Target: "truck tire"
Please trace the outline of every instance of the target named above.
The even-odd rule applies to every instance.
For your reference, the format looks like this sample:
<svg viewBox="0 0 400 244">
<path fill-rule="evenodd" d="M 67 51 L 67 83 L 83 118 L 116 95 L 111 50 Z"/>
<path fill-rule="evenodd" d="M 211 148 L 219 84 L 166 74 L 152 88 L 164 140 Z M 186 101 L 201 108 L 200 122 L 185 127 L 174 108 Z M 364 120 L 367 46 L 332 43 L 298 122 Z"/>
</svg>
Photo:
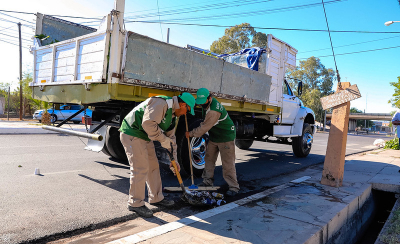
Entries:
<svg viewBox="0 0 400 244">
<path fill-rule="evenodd" d="M 106 136 L 105 134 L 103 141 L 104 139 L 104 145 L 101 151 L 105 154 L 110 157 L 112 157 L 112 156 L 109 151 L 106 144 L 107 138 L 107 130 L 106 132 Z"/>
<path fill-rule="evenodd" d="M 182 173 L 190 176 L 191 172 L 190 167 L 190 160 L 189 155 L 187 138 L 185 137 L 186 127 L 185 123 L 184 116 L 182 116 L 179 122 L 176 133 L 176 140 L 178 148 L 177 153 L 178 161 L 180 164 Z M 204 169 L 205 163 L 204 159 L 206 152 L 208 140 L 208 133 L 199 138 L 190 137 L 190 143 L 192 150 L 192 157 L 193 175 L 200 178 Z M 189 131 L 199 126 L 203 120 L 194 118 L 195 119 L 188 119 L 188 125 Z"/>
<path fill-rule="evenodd" d="M 249 149 L 252 145 L 254 141 L 255 140 L 249 140 L 239 139 L 235 139 L 235 145 L 240 149 L 245 150 Z"/>
<path fill-rule="evenodd" d="M 312 129 L 311 127 L 308 123 L 304 123 L 303 128 L 302 136 L 292 138 L 292 145 L 293 153 L 298 157 L 307 157 L 311 150 L 313 139 Z"/>
<path fill-rule="evenodd" d="M 105 145 L 106 146 L 108 151 L 112 157 L 122 161 L 123 162 L 128 164 L 128 160 L 124 149 L 122 144 L 120 140 L 120 133 L 118 130 L 118 128 L 110 126 L 107 129 Z"/>
</svg>

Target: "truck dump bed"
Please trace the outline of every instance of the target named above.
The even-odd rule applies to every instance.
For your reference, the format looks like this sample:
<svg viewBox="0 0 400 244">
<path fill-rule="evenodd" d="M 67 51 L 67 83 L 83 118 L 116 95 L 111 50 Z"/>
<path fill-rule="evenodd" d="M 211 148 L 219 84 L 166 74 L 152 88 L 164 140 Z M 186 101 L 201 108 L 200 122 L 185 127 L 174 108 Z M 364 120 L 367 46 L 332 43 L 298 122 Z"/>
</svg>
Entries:
<svg viewBox="0 0 400 244">
<path fill-rule="evenodd" d="M 222 59 L 212 57 L 169 44 L 132 32 L 128 32 L 128 41 L 126 47 L 126 52 L 124 53 L 125 61 L 123 69 L 123 82 L 139 85 L 150 86 L 167 89 L 186 88 L 193 91 L 203 87 L 207 88 L 216 95 L 236 100 L 241 100 L 245 98 L 256 103 L 268 104 L 271 81 L 271 76 L 246 68 L 227 62 Z"/>
<path fill-rule="evenodd" d="M 132 32 L 125 32 L 125 39 L 122 47 L 121 70 L 120 74 L 107 73 L 109 63 L 110 49 L 111 15 L 107 16 L 99 29 L 95 33 L 93 28 L 88 29 L 80 25 L 55 18 L 38 15 L 36 34 L 44 34 L 59 38 L 57 43 L 50 44 L 36 39 L 36 45 L 31 50 L 34 55 L 34 79 L 31 85 L 35 98 L 56 103 L 70 103 L 91 104 L 105 102 L 112 100 L 133 101 L 140 101 L 145 99 L 149 96 L 161 94 L 172 95 L 184 91 L 195 93 L 198 88 L 205 87 L 209 89 L 213 95 L 222 99 L 227 110 L 246 111 L 264 113 L 280 113 L 282 95 L 282 84 L 284 72 L 287 66 L 283 54 L 288 52 L 288 45 L 280 41 L 278 55 L 272 48 L 262 59 L 263 71 L 267 73 L 255 71 L 229 62 L 180 47 L 169 44 Z M 267 71 L 276 72 L 275 76 L 270 76 Z M 111 78 L 116 76 L 121 79 L 116 82 Z M 271 48 L 273 43 L 278 39 L 271 39 Z M 59 34 L 63 29 L 67 35 Z M 276 70 L 271 69 L 274 65 L 278 66 Z"/>
</svg>

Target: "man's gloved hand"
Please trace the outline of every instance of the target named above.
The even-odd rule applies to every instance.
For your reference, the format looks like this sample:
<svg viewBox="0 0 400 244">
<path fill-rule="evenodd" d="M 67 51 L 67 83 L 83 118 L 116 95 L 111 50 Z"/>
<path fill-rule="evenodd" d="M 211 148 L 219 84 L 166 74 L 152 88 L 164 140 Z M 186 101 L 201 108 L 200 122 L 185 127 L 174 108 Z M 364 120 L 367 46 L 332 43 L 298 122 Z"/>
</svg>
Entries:
<svg viewBox="0 0 400 244">
<path fill-rule="evenodd" d="M 174 174 L 175 175 L 176 175 L 175 168 L 173 166 L 172 161 L 169 166 L 171 170 Z M 180 164 L 176 161 L 175 160 L 176 167 L 177 165 L 178 172 L 180 172 Z"/>
<path fill-rule="evenodd" d="M 190 132 L 186 131 L 188 132 L 185 132 L 186 139 L 187 137 L 189 140 L 190 136 Z"/>
<path fill-rule="evenodd" d="M 173 140 L 168 137 L 165 137 L 165 140 L 161 142 L 160 142 L 162 147 L 166 148 L 167 150 L 171 151 L 171 143 L 175 144 L 174 143 Z"/>
</svg>

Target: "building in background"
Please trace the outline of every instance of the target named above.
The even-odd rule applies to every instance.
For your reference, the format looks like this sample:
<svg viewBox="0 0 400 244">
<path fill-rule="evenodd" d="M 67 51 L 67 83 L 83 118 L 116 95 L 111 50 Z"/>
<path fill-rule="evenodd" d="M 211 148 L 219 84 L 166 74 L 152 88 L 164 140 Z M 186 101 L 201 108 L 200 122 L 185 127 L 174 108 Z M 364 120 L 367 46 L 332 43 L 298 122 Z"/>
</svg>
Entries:
<svg viewBox="0 0 400 244">
<path fill-rule="evenodd" d="M 1 97 L 0 95 L 0 114 L 4 114 L 5 112 L 5 97 Z"/>
</svg>

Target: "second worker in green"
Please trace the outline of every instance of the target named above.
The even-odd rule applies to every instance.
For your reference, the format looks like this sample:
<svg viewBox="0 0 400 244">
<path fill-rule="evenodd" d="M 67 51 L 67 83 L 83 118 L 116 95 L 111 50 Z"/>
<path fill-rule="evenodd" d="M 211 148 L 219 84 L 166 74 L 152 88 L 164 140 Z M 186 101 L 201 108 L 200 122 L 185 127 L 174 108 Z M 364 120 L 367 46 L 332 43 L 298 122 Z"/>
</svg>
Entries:
<svg viewBox="0 0 400 244">
<path fill-rule="evenodd" d="M 229 196 L 233 196 L 237 194 L 240 189 L 237 179 L 235 164 L 235 145 L 234 141 L 236 137 L 236 132 L 234 124 L 224 107 L 216 99 L 211 96 L 209 91 L 205 88 L 200 88 L 197 92 L 196 104 L 201 105 L 206 112 L 204 120 L 199 127 L 195 128 L 191 131 L 186 133 L 186 137 L 200 137 L 209 131 L 209 141 L 205 157 L 205 167 L 202 175 L 204 187 L 213 185 L 214 179 L 214 172 L 218 155 L 219 152 L 221 155 L 223 177 L 230 189 L 225 194 Z"/>
</svg>

